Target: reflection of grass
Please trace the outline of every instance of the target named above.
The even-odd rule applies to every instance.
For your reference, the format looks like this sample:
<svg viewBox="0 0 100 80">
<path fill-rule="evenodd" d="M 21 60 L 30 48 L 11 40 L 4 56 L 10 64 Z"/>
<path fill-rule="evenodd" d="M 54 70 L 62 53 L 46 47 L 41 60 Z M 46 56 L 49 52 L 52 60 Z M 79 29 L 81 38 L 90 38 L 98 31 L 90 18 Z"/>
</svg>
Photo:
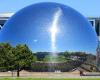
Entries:
<svg viewBox="0 0 100 80">
<path fill-rule="evenodd" d="M 0 78 L 0 80 L 100 80 L 100 78 L 95 79 L 97 78 L 77 78 L 73 79 L 75 78 L 63 79 L 64 78 L 60 79 L 50 78 Z"/>
<path fill-rule="evenodd" d="M 49 55 L 44 58 L 44 62 L 50 62 L 48 61 L 53 62 L 66 62 L 70 60 L 68 59 L 63 56 L 58 56 L 54 57 Z"/>
</svg>

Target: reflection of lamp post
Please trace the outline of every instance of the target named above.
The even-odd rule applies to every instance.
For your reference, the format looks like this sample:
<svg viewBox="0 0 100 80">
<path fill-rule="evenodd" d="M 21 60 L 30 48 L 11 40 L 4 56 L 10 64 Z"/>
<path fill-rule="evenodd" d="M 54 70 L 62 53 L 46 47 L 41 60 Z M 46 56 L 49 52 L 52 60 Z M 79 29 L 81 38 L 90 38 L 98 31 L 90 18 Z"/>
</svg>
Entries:
<svg viewBox="0 0 100 80">
<path fill-rule="evenodd" d="M 98 38 L 99 39 L 98 42 L 99 43 L 97 48 L 96 61 L 96 71 L 99 71 L 100 67 L 99 69 L 100 65 L 100 34 Z"/>
</svg>

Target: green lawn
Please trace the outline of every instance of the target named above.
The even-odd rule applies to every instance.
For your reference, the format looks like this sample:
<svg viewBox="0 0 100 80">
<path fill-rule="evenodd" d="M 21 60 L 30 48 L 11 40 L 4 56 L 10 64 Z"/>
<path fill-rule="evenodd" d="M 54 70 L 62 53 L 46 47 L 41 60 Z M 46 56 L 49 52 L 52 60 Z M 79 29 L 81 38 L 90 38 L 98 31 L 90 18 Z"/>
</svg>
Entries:
<svg viewBox="0 0 100 80">
<path fill-rule="evenodd" d="M 100 78 L 94 79 L 96 78 L 86 78 L 88 79 L 84 78 L 77 78 L 73 79 L 75 78 L 64 79 L 60 79 L 48 78 L 0 78 L 0 80 L 100 80 Z"/>
</svg>

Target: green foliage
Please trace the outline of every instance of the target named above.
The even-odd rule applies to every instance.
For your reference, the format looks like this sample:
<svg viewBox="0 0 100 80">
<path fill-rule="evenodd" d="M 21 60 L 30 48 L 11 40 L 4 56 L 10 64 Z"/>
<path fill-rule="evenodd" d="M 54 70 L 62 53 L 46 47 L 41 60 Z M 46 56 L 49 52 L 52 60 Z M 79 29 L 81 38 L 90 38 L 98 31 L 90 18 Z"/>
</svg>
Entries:
<svg viewBox="0 0 100 80">
<path fill-rule="evenodd" d="M 32 51 L 31 52 L 27 45 L 22 45 L 20 44 L 16 46 L 15 51 L 16 60 L 15 61 L 15 66 L 22 68 L 23 67 L 27 67 L 31 66 L 31 65 L 35 60 L 36 62 L 36 57 L 33 56 Z"/>
<path fill-rule="evenodd" d="M 45 56 L 49 55 L 49 52 L 37 52 L 33 54 L 37 57 L 37 61 L 44 61 Z"/>
<path fill-rule="evenodd" d="M 33 64 L 32 63 L 36 61 L 36 57 L 33 56 L 32 51 L 31 52 L 27 45 L 18 44 L 16 47 L 12 47 L 9 43 L 0 43 L 0 70 L 3 71 L 13 70 L 17 70 L 18 74 L 19 77 L 19 72 L 22 68 L 23 69 L 27 67 L 29 67 Z"/>
<path fill-rule="evenodd" d="M 4 69 L 10 69 L 14 68 L 13 65 L 15 58 L 15 56 L 13 52 L 14 48 L 8 43 L 0 43 L 0 68 L 2 69 L 6 68 Z"/>
</svg>

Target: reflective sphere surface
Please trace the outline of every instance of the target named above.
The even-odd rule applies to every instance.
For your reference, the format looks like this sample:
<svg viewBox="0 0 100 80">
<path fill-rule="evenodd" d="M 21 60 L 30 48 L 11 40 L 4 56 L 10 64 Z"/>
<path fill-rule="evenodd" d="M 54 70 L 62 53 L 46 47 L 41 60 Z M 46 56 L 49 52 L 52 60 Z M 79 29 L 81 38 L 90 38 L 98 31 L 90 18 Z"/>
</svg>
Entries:
<svg viewBox="0 0 100 80">
<path fill-rule="evenodd" d="M 89 22 L 79 13 L 73 9 L 67 6 L 61 4 L 55 3 L 38 3 L 40 4 L 35 4 L 24 8 L 11 17 L 6 23 L 2 29 L 0 33 L 0 42 L 8 42 L 15 46 L 15 45 L 20 44 L 27 44 L 31 50 L 36 52 L 41 51 L 59 51 L 57 52 L 64 51 L 81 51 L 92 52 L 90 53 L 95 52 L 98 43 L 97 36 L 95 32 Z"/>
</svg>

